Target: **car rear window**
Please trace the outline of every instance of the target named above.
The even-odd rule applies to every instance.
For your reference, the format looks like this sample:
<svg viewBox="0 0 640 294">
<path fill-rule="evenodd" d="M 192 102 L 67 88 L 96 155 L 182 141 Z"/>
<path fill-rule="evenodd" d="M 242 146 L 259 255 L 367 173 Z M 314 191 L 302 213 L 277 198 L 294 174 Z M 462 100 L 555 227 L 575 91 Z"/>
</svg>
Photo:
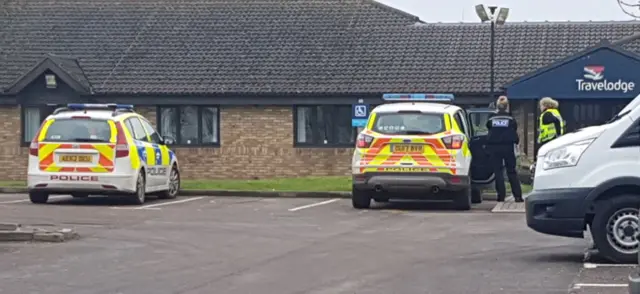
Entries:
<svg viewBox="0 0 640 294">
<path fill-rule="evenodd" d="M 45 141 L 60 142 L 109 142 L 111 137 L 111 128 L 106 120 L 82 119 L 57 119 L 47 128 L 45 136 Z"/>
<path fill-rule="evenodd" d="M 376 120 L 373 127 L 373 131 L 384 134 L 395 134 L 399 135 L 403 134 L 410 135 L 424 135 L 441 133 L 445 131 L 443 114 L 429 113 L 380 113 L 376 115 Z"/>
</svg>

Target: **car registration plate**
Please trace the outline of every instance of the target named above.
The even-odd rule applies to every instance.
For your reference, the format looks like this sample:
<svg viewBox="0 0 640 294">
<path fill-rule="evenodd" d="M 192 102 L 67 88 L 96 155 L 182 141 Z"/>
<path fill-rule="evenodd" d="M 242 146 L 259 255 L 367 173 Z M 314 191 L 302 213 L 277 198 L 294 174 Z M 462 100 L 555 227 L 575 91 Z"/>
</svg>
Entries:
<svg viewBox="0 0 640 294">
<path fill-rule="evenodd" d="M 400 145 L 393 145 L 393 152 L 404 152 L 402 153 L 411 152 L 423 152 L 424 150 L 424 146 L 422 145 L 398 144 Z"/>
<path fill-rule="evenodd" d="M 60 159 L 61 162 L 73 162 L 88 163 L 92 162 L 92 156 L 90 155 L 62 155 Z"/>
</svg>

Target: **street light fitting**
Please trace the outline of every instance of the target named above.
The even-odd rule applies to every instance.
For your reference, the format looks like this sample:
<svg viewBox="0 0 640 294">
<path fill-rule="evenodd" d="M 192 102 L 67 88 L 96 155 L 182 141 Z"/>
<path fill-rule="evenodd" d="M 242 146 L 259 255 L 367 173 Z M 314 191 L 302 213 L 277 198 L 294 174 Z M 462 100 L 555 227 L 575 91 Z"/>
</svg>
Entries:
<svg viewBox="0 0 640 294">
<path fill-rule="evenodd" d="M 495 19 L 496 24 L 497 24 L 501 25 L 505 23 L 508 17 L 509 12 L 509 8 L 500 8 L 496 18 Z"/>
<path fill-rule="evenodd" d="M 476 13 L 477 15 L 480 19 L 483 22 L 491 20 L 491 19 L 487 13 L 485 8 L 484 5 L 480 4 L 479 4 L 475 6 Z"/>
</svg>

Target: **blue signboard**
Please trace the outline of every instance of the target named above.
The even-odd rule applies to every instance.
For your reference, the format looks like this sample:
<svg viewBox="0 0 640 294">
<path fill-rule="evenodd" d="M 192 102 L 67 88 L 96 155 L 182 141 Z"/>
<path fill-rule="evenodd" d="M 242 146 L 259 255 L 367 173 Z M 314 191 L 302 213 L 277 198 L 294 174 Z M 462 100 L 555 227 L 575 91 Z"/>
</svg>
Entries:
<svg viewBox="0 0 640 294">
<path fill-rule="evenodd" d="M 369 105 L 365 104 L 354 104 L 352 107 L 352 126 L 355 127 L 363 127 L 365 126 L 368 119 L 369 113 Z"/>
<path fill-rule="evenodd" d="M 538 99 L 547 96 L 557 99 L 590 99 L 633 98 L 640 93 L 640 58 L 633 53 L 627 52 L 622 49 L 603 46 L 550 66 L 537 72 L 523 77 L 507 85 L 507 96 L 511 99 Z"/>
</svg>

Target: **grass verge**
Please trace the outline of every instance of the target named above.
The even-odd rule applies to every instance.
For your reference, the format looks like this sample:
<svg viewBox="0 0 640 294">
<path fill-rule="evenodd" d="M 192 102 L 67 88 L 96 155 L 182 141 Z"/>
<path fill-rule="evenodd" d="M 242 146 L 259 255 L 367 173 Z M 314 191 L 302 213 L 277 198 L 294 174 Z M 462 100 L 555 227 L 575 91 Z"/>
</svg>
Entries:
<svg viewBox="0 0 640 294">
<path fill-rule="evenodd" d="M 351 176 L 328 176 L 325 177 L 278 178 L 255 180 L 183 180 L 182 185 L 182 189 L 189 190 L 222 190 L 267 191 L 311 191 L 315 192 L 320 191 L 351 191 Z M 0 181 L 0 187 L 26 187 L 26 181 Z M 523 194 L 531 191 L 532 187 L 528 185 L 522 185 Z M 506 185 L 508 191 L 510 191 L 510 187 L 508 183 Z"/>
</svg>

